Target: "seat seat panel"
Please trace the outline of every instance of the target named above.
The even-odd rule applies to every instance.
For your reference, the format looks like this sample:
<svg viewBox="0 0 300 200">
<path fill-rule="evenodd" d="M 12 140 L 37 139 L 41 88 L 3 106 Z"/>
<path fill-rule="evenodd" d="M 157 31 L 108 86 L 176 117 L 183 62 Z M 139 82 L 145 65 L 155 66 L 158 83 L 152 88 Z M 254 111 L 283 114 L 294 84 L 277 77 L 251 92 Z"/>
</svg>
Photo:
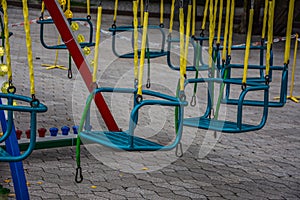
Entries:
<svg viewBox="0 0 300 200">
<path fill-rule="evenodd" d="M 231 133 L 239 133 L 249 131 L 258 130 L 259 128 L 259 126 L 252 125 L 248 124 L 242 124 L 240 129 L 238 126 L 236 122 L 219 120 L 211 119 L 203 117 L 195 117 L 193 118 L 186 118 L 183 120 L 183 124 L 184 126 L 195 127 L 202 129 L 211 130 L 222 132 Z"/>
<path fill-rule="evenodd" d="M 130 146 L 129 142 L 130 140 L 131 135 L 125 132 L 120 132 L 98 131 L 84 131 L 80 133 L 80 135 L 81 139 L 85 139 L 89 141 L 101 144 L 110 147 L 117 149 L 121 149 L 129 151 L 153 150 L 158 150 L 162 148 L 164 146 L 157 143 L 135 136 L 133 136 L 133 146 Z"/>
</svg>

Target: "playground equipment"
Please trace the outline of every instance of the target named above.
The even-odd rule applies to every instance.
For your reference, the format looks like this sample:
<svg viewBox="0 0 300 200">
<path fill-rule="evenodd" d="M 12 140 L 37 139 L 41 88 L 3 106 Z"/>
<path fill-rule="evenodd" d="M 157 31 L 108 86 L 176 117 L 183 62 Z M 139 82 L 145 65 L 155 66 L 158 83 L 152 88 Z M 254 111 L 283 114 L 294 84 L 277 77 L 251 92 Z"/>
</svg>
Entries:
<svg viewBox="0 0 300 200">
<path fill-rule="evenodd" d="M 229 133 L 238 133 L 257 130 L 262 128 L 266 121 L 268 113 L 269 93 L 269 82 L 266 78 L 266 81 L 262 83 L 255 82 L 247 79 L 248 61 L 249 61 L 250 45 L 252 30 L 254 7 L 254 1 L 251 1 L 251 5 L 248 30 L 244 62 L 244 69 L 243 78 L 238 81 L 228 77 L 226 71 L 229 60 L 223 61 L 225 72 L 221 73 L 224 78 L 216 78 L 214 72 L 215 70 L 213 62 L 213 51 L 214 29 L 215 29 L 213 11 L 214 8 L 212 0 L 209 3 L 210 14 L 209 19 L 210 23 L 209 52 L 209 78 L 188 79 L 186 84 L 195 83 L 208 82 L 208 100 L 206 112 L 203 116 L 199 117 L 185 118 L 183 122 L 184 126 L 198 127 L 198 128 L 224 132 Z M 236 121 L 220 120 L 218 118 L 225 84 L 237 84 L 242 86 L 242 90 L 236 103 L 237 107 L 237 114 Z M 256 92 L 261 90 L 263 93 L 263 99 L 261 105 L 263 108 L 263 113 L 260 122 L 257 124 L 249 124 L 243 122 L 243 107 L 245 104 L 245 99 L 248 93 Z M 230 18 L 230 26 L 229 23 L 229 13 L 226 13 L 225 33 L 224 38 L 224 44 L 227 44 L 227 39 L 229 39 L 228 46 L 228 54 L 227 58 L 231 58 L 231 50 L 233 26 L 234 9 L 226 9 L 227 11 L 231 11 Z M 272 1 L 269 2 L 270 7 L 269 12 L 269 30 L 273 29 L 272 17 L 274 12 Z M 216 103 L 216 108 L 214 108 L 214 95 L 215 83 L 220 84 L 220 91 L 218 99 Z M 234 8 L 235 0 L 231 0 L 231 7 Z M 267 56 L 267 63 L 271 62 L 269 53 Z M 270 74 L 268 66 L 266 68 L 266 75 Z M 226 30 L 229 26 L 229 37 Z M 270 39 L 268 43 L 269 48 L 271 44 L 271 40 Z M 272 34 L 271 30 L 269 33 Z"/>
<path fill-rule="evenodd" d="M 288 97 L 287 95 L 287 99 L 291 100 L 296 103 L 298 103 L 300 98 L 300 96 L 294 96 L 293 94 L 295 79 L 296 62 L 297 57 L 298 45 L 299 39 L 299 35 L 300 34 L 296 33 L 295 40 L 294 55 L 293 59 L 292 74 L 290 86 L 290 93 Z M 280 97 L 275 97 L 275 99 L 280 99 Z"/>
<path fill-rule="evenodd" d="M 87 14 L 86 18 L 73 18 L 73 14 L 70 8 L 70 4 L 71 4 L 70 0 L 68 0 L 67 3 L 67 7 L 68 8 L 64 9 L 66 5 L 66 1 L 60 1 L 62 8 L 63 6 L 64 13 L 73 31 L 77 31 L 79 28 L 79 23 L 87 25 L 89 30 L 89 36 L 88 41 L 85 41 L 85 37 L 81 34 L 78 34 L 77 39 L 79 42 L 80 47 L 82 48 L 86 55 L 90 53 L 90 47 L 94 46 L 95 44 L 93 41 L 93 25 L 91 21 L 90 8 L 90 1 L 88 0 L 87 3 Z M 71 57 L 69 54 L 69 67 L 67 68 L 63 66 L 57 64 L 58 54 L 58 50 L 63 49 L 67 49 L 67 47 L 65 43 L 61 43 L 61 40 L 59 35 L 58 37 L 57 44 L 55 45 L 50 45 L 46 42 L 44 37 L 45 33 L 45 26 L 48 25 L 53 25 L 54 23 L 53 19 L 51 18 L 46 18 L 45 20 L 44 16 L 45 6 L 44 1 L 42 1 L 42 5 L 41 14 L 37 23 L 40 24 L 40 40 L 42 45 L 47 49 L 55 49 L 56 53 L 55 60 L 53 65 L 46 64 L 42 64 L 42 66 L 48 67 L 45 69 L 50 69 L 57 68 L 65 70 L 68 70 L 68 78 L 72 78 L 71 61 Z"/>
<path fill-rule="evenodd" d="M 8 23 L 7 4 L 6 0 L 2 0 L 2 5 L 4 16 L 4 25 L 2 31 L 4 32 L 5 42 L 5 46 L 8 80 L 7 93 L 0 93 L 0 118 L 3 134 L 0 139 L 0 143 L 5 141 L 5 149 L 0 148 L 0 161 L 9 162 L 11 171 L 12 178 L 14 182 L 14 189 L 17 199 L 29 199 L 29 196 L 23 166 L 21 161 L 28 157 L 34 149 L 36 138 L 36 117 L 37 113 L 45 112 L 47 111 L 47 107 L 39 102 L 35 95 L 34 76 L 31 46 L 30 27 L 28 19 L 28 12 L 27 1 L 23 0 L 23 6 L 24 24 L 26 35 L 26 41 L 28 62 L 30 81 L 30 89 L 31 97 L 24 96 L 15 94 L 16 90 L 12 83 L 12 73 L 10 55 L 9 33 L 8 28 Z M 22 112 L 29 113 L 30 117 L 30 143 L 27 149 L 22 154 L 20 151 L 15 132 L 13 114 L 16 112 Z M 15 99 L 24 105 L 18 105 L 14 104 Z M 8 103 L 1 103 L 5 98 Z M 3 190 L 2 186 L 0 190 Z"/>
<path fill-rule="evenodd" d="M 158 30 L 161 34 L 161 49 L 157 50 L 150 48 L 150 42 L 148 37 L 147 35 L 146 46 L 146 56 L 148 59 L 153 58 L 162 57 L 160 56 L 164 56 L 168 53 L 164 50 L 165 46 L 165 41 L 166 39 L 164 29 L 164 1 L 162 0 L 160 2 L 160 24 L 158 25 L 150 25 L 149 24 L 148 29 L 153 29 Z M 127 31 L 132 32 L 132 40 L 133 42 L 134 40 L 134 35 L 133 30 L 134 32 L 134 26 L 132 25 L 121 26 L 117 26 L 117 16 L 118 4 L 118 0 L 115 0 L 114 13 L 113 22 L 112 27 L 108 30 L 113 33 L 112 34 L 112 48 L 113 52 L 117 57 L 124 58 L 134 58 L 134 53 L 133 51 L 128 53 L 123 54 L 119 53 L 116 46 L 117 42 L 117 33 Z M 139 0 L 137 4 L 140 4 L 140 14 L 141 12 L 140 20 L 142 23 L 144 17 L 143 12 L 144 4 L 143 0 Z M 142 24 L 138 26 L 138 32 L 142 32 L 143 26 Z M 142 50 L 138 50 L 138 54 L 140 57 L 141 51 Z M 132 41 L 132 50 L 133 49 L 134 51 L 134 45 Z"/>
<path fill-rule="evenodd" d="M 6 59 L 8 70 L 8 81 L 9 85 L 7 89 L 7 93 L 0 93 L 0 97 L 3 99 L 7 99 L 7 104 L 0 105 L 0 110 L 7 110 L 7 126 L 4 135 L 0 138 L 0 142 L 6 141 L 11 134 L 13 129 L 13 111 L 22 112 L 26 112 L 30 113 L 30 139 L 30 144 L 27 150 L 22 154 L 18 156 L 14 156 L 9 153 L 1 148 L 1 152 L 0 161 L 5 161 L 10 162 L 19 161 L 24 159 L 30 155 L 34 148 L 36 136 L 36 114 L 47 110 L 47 107 L 40 103 L 39 101 L 35 96 L 34 76 L 32 59 L 31 42 L 30 33 L 30 29 L 28 21 L 28 10 L 26 10 L 27 6 L 26 2 L 24 2 L 24 16 L 25 24 L 26 40 L 28 55 L 28 64 L 29 68 L 30 78 L 31 88 L 30 86 L 31 97 L 28 97 L 15 94 L 16 89 L 13 85 L 12 80 L 12 73 L 10 57 L 10 51 L 8 25 L 8 21 L 6 1 L 2 1 L 5 2 L 2 4 L 4 12 L 4 29 L 5 39 Z M 18 105 L 14 105 L 13 102 L 17 100 L 29 104 L 28 106 Z M 3 118 L 2 127 L 5 123 L 5 120 Z"/>
<path fill-rule="evenodd" d="M 253 50 L 259 50 L 259 64 L 257 65 L 249 64 L 249 69 L 258 69 L 259 71 L 259 77 L 249 77 L 249 80 L 256 81 L 264 81 L 265 78 L 264 75 L 263 69 L 256 66 L 264 66 L 264 58 L 265 54 L 264 53 L 266 49 L 266 37 L 265 39 L 266 33 L 266 27 L 268 15 L 268 1 L 270 0 L 265 0 L 264 13 L 263 18 L 263 22 L 261 40 L 260 42 L 251 42 L 250 49 Z M 240 45 L 236 45 L 228 44 L 230 47 L 231 45 L 231 50 L 245 50 L 246 46 L 245 44 Z M 243 64 L 231 64 L 230 63 L 229 68 L 243 68 Z M 270 56 L 270 64 L 272 67 L 273 59 L 273 52 L 271 47 Z M 225 50 L 222 54 L 222 60 L 227 60 L 226 56 Z M 230 5 L 227 1 L 226 11 L 227 9 L 226 14 L 229 9 L 230 9 Z M 225 47 L 227 48 L 227 44 L 222 45 L 224 46 L 220 46 L 220 50 L 221 50 Z M 270 81 L 272 80 L 272 70 L 269 77 Z"/>
<path fill-rule="evenodd" d="M 196 21 L 196 10 L 197 4 L 196 0 L 189 1 L 189 4 L 192 5 L 191 15 L 192 23 L 192 28 L 191 33 L 190 44 L 193 46 L 194 52 L 193 58 L 194 57 L 192 65 L 187 66 L 187 71 L 196 71 L 206 70 L 208 69 L 208 65 L 204 63 L 202 53 L 202 48 L 203 42 L 208 40 L 209 38 L 208 37 L 204 37 L 204 33 L 206 21 L 207 12 L 208 4 L 209 0 L 207 0 L 205 5 L 202 26 L 201 30 L 200 37 L 197 37 L 195 33 Z M 172 48 L 173 44 L 179 43 L 180 39 L 172 36 L 173 30 L 175 2 L 175 0 L 172 0 L 171 4 L 171 8 L 170 23 L 169 32 L 167 42 L 167 59 L 168 65 L 171 69 L 176 70 L 180 70 L 180 68 L 174 64 L 173 63 L 171 57 Z"/>
<path fill-rule="evenodd" d="M 182 125 L 184 106 L 188 104 L 185 102 L 184 85 L 184 79 L 186 60 L 187 52 L 181 52 L 182 60 L 181 58 L 180 87 L 179 98 L 161 93 L 142 89 L 145 53 L 145 49 L 147 44 L 148 18 L 149 14 L 148 9 L 149 1 L 147 0 L 146 2 L 143 21 L 143 30 L 140 56 L 139 75 L 138 71 L 137 61 L 134 66 L 135 76 L 135 88 L 105 88 L 107 87 L 96 88 L 89 96 L 81 119 L 78 133 L 76 153 L 77 163 L 76 175 L 75 179 L 77 183 L 83 181 L 82 170 L 80 164 L 80 141 L 83 140 L 103 145 L 115 149 L 119 149 L 127 151 L 145 151 L 166 150 L 170 150 L 176 147 L 180 144 L 182 133 Z M 84 123 L 89 128 L 89 112 L 92 100 L 97 93 L 104 93 L 107 92 L 122 93 L 133 94 L 134 98 L 133 100 L 134 104 L 130 114 L 129 129 L 125 131 L 99 131 L 88 128 L 84 130 Z M 176 128 L 175 139 L 169 144 L 164 145 L 135 135 L 135 129 L 138 122 L 138 114 L 140 109 L 145 106 L 158 106 L 156 105 L 174 107 L 178 109 L 178 117 L 175 123 Z M 134 13 L 134 48 L 134 58 L 138 59 L 137 40 L 138 29 L 137 18 L 137 1 L 133 1 Z M 183 8 L 181 5 L 180 10 L 181 34 L 184 38 L 184 19 Z M 97 68 L 97 58 L 95 57 L 93 81 L 95 85 Z M 99 25 L 101 20 L 101 8 L 98 9 L 97 33 L 100 29 Z M 148 97 L 155 97 L 151 99 L 143 99 L 144 95 Z M 182 37 L 181 44 L 183 48 L 184 39 Z M 96 41 L 96 50 L 98 45 Z M 98 33 L 96 37 L 100 37 Z M 189 22 L 186 26 L 189 27 Z"/>
<path fill-rule="evenodd" d="M 271 107 L 281 107 L 285 105 L 286 101 L 287 94 L 288 74 L 288 69 L 290 53 L 291 35 L 293 19 L 294 1 L 295 0 L 291 0 L 289 7 L 289 13 L 287 23 L 286 41 L 285 54 L 284 62 L 283 66 L 274 66 L 272 59 L 273 56 L 271 51 L 273 42 L 273 35 L 268 36 L 268 43 L 271 42 L 269 49 L 267 45 L 266 57 L 270 57 L 270 62 L 266 61 L 266 65 L 249 65 L 249 69 L 257 69 L 263 72 L 268 66 L 269 70 L 269 74 L 261 73 L 261 76 L 257 78 L 250 78 L 251 81 L 256 82 L 264 82 L 265 80 L 261 78 L 261 77 L 265 77 L 265 79 L 272 85 L 272 75 L 273 71 L 277 71 L 281 72 L 281 80 L 279 96 L 276 101 L 269 101 L 268 106 Z M 225 98 L 221 101 L 228 104 L 237 104 L 239 99 L 230 98 L 230 85 L 226 85 L 226 93 Z M 262 106 L 265 104 L 261 101 L 255 100 L 245 100 L 244 105 Z M 242 66 L 239 64 L 228 64 L 226 69 L 228 70 L 228 76 L 229 78 L 231 73 L 230 70 L 232 69 L 239 68 Z M 230 78 L 235 81 L 240 82 L 239 78 Z M 267 32 L 270 34 L 270 31 Z"/>
</svg>

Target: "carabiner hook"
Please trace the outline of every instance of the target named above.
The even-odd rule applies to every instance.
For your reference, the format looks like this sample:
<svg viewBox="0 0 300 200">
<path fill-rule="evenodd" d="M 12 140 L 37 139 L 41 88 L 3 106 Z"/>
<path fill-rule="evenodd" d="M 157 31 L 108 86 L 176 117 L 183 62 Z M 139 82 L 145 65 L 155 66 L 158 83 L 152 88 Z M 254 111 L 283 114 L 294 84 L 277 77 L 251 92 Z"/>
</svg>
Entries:
<svg viewBox="0 0 300 200">
<path fill-rule="evenodd" d="M 148 88 L 148 90 L 151 86 L 150 78 L 148 78 L 147 81 L 146 88 Z"/>
<path fill-rule="evenodd" d="M 75 182 L 77 183 L 81 183 L 83 181 L 82 168 L 81 167 L 77 167 L 76 169 Z"/>
<path fill-rule="evenodd" d="M 68 78 L 71 79 L 72 79 L 73 75 L 72 77 L 72 70 L 70 69 L 68 69 Z"/>
<path fill-rule="evenodd" d="M 195 93 L 192 97 L 191 102 L 190 100 L 190 105 L 193 107 L 197 106 L 196 105 L 196 96 Z"/>
</svg>

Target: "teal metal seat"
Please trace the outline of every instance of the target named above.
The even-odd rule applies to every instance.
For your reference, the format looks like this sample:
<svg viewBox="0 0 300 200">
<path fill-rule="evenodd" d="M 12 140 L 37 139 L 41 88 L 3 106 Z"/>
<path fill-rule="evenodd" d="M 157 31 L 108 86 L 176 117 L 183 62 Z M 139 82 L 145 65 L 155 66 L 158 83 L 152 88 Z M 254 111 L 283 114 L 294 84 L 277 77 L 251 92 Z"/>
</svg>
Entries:
<svg viewBox="0 0 300 200">
<path fill-rule="evenodd" d="M 285 66 L 270 66 L 270 73 L 271 75 L 273 71 L 277 71 L 281 72 L 281 82 L 280 87 L 279 96 L 278 100 L 269 100 L 268 105 L 270 107 L 282 107 L 285 105 L 287 97 L 288 79 L 288 69 L 287 65 L 283 65 Z M 233 105 L 237 105 L 239 101 L 239 99 L 234 98 L 230 97 L 230 88 L 231 84 L 242 85 L 242 79 L 240 78 L 228 78 L 224 80 L 224 82 L 226 88 L 226 92 L 223 99 L 222 98 L 222 103 L 230 104 Z M 245 100 L 244 99 L 243 104 L 249 106 L 264 106 L 265 104 L 264 100 L 261 101 L 257 100 Z M 254 82 L 263 84 L 266 80 L 265 78 L 261 78 L 257 77 L 258 78 L 248 78 L 249 82 Z M 252 67 L 256 69 L 265 69 L 265 66 L 259 66 L 249 65 L 249 67 Z M 233 66 L 234 67 L 241 67 L 237 65 L 233 65 L 229 64 L 229 68 Z M 272 80 L 269 76 L 270 87 L 271 87 L 272 83 L 270 80 Z"/>
<path fill-rule="evenodd" d="M 29 156 L 34 149 L 36 141 L 36 125 L 37 113 L 47 112 L 47 107 L 39 102 L 37 99 L 33 100 L 32 98 L 24 96 L 8 93 L 9 94 L 0 93 L 0 98 L 3 99 L 7 99 L 8 104 L 0 104 L 0 110 L 8 111 L 7 112 L 7 127 L 5 132 L 1 138 L 0 137 L 0 142 L 6 141 L 12 132 L 13 126 L 13 113 L 16 112 L 23 112 L 30 113 L 30 142 L 28 147 L 22 154 L 15 156 L 14 156 L 9 153 L 4 149 L 0 147 L 0 161 L 9 162 L 14 162 L 23 160 Z M 18 105 L 16 106 L 12 104 L 14 100 L 23 102 L 29 105 L 26 106 L 24 105 Z"/>
<path fill-rule="evenodd" d="M 224 120 L 220 120 L 210 116 L 214 113 L 211 113 L 213 107 L 212 99 L 211 99 L 213 95 L 210 90 L 208 92 L 206 112 L 201 116 L 198 117 L 184 118 L 183 123 L 184 126 L 194 127 L 202 129 L 210 130 L 228 133 L 239 133 L 257 130 L 261 129 L 265 125 L 267 118 L 268 114 L 269 100 L 269 85 L 253 82 L 249 82 L 244 90 L 242 90 L 235 104 L 237 107 L 236 120 L 232 121 Z M 256 92 L 259 91 L 263 91 L 263 99 L 260 106 L 263 106 L 262 116 L 258 124 L 244 123 L 243 120 L 243 107 L 246 106 L 246 101 L 245 99 L 248 93 L 252 92 Z M 212 84 L 226 84 L 226 80 L 219 78 L 200 78 L 196 79 L 187 79 L 186 84 L 195 83 L 208 83 L 208 88 L 213 88 L 212 87 Z M 249 106 L 256 106 L 256 104 L 249 104 Z M 226 101 L 222 103 L 227 103 Z"/>
<path fill-rule="evenodd" d="M 50 18 L 51 19 L 43 19 L 41 16 L 39 20 L 37 20 L 38 25 L 39 23 L 40 25 L 40 41 L 44 48 L 49 49 L 67 49 L 67 47 L 65 44 L 65 43 L 53 45 L 49 45 L 45 42 L 44 33 L 44 26 L 47 25 L 54 25 L 54 21 Z M 90 18 L 86 17 L 88 18 L 72 18 L 68 19 L 68 20 L 70 24 L 73 22 L 77 22 L 86 23 L 84 24 L 88 25 L 89 31 L 89 38 L 87 42 L 83 42 L 79 43 L 79 44 L 81 48 L 94 46 L 95 44 L 93 41 L 93 25 Z"/>
<path fill-rule="evenodd" d="M 164 94 L 148 90 L 143 90 L 143 95 L 151 96 L 160 99 L 152 99 L 142 100 L 139 104 L 135 98 L 134 102 L 134 106 L 130 114 L 129 127 L 128 131 L 118 131 L 114 132 L 110 131 L 83 130 L 83 126 L 84 120 L 89 121 L 88 111 L 92 100 L 95 94 L 100 93 L 107 92 L 126 93 L 133 94 L 135 97 L 137 93 L 137 89 L 119 88 L 98 88 L 89 96 L 85 107 L 80 126 L 79 131 L 79 136 L 82 141 L 86 141 L 95 143 L 103 145 L 112 148 L 116 149 L 120 149 L 128 151 L 143 151 L 166 150 L 170 150 L 176 147 L 181 140 L 183 125 L 183 114 L 184 106 L 188 104 L 185 102 L 181 102 L 178 98 Z M 139 137 L 135 135 L 135 128 L 138 121 L 138 115 L 139 109 L 145 106 L 153 106 L 155 105 L 177 107 L 179 111 L 177 122 L 178 125 L 177 130 L 178 130 L 174 135 L 175 138 L 171 144 L 164 145 L 147 139 Z M 90 127 L 88 123 L 86 127 Z"/>
<path fill-rule="evenodd" d="M 134 28 L 132 25 L 126 26 L 119 26 L 113 25 L 110 29 L 109 27 L 109 31 L 112 32 L 112 48 L 113 52 L 117 57 L 122 58 L 134 58 L 134 53 L 133 51 L 128 53 L 123 54 L 119 53 L 116 46 L 117 40 L 117 33 L 120 32 L 126 32 L 124 31 L 132 32 L 132 49 L 134 49 L 134 38 L 133 40 L 134 35 L 133 30 L 134 32 Z M 165 56 L 167 55 L 167 52 L 164 50 L 166 37 L 165 34 L 163 27 L 163 25 L 148 25 L 148 29 L 152 29 L 159 30 L 159 31 L 161 34 L 162 39 L 161 40 L 161 49 L 156 50 L 152 49 L 149 49 L 149 52 L 147 56 L 149 58 L 155 58 Z M 138 31 L 141 32 L 143 28 L 142 26 L 138 26 Z M 147 48 L 150 48 L 148 38 L 147 40 Z M 138 55 L 140 58 L 140 50 L 138 50 Z"/>
<path fill-rule="evenodd" d="M 191 37 L 190 42 L 194 50 L 193 58 L 193 62 L 192 65 L 188 65 L 186 68 L 187 71 L 207 71 L 209 68 L 208 64 L 204 62 L 203 55 L 203 49 L 202 51 L 203 42 L 209 40 L 209 37 L 197 37 L 193 36 L 195 37 Z M 168 65 L 172 70 L 176 70 L 179 71 L 180 69 L 180 67 L 175 65 L 172 61 L 171 55 L 172 49 L 172 45 L 175 43 L 179 44 L 180 42 L 179 38 L 172 38 L 169 34 L 167 41 L 167 61 Z M 217 67 L 219 68 L 220 65 L 218 61 Z M 217 49 L 213 49 L 216 50 L 213 52 L 218 52 L 218 50 Z M 198 62 L 196 66 L 197 59 L 198 61 L 199 59 L 199 64 Z M 217 40 L 217 38 L 213 38 L 216 40 Z M 223 39 L 222 37 L 221 40 Z"/>
</svg>

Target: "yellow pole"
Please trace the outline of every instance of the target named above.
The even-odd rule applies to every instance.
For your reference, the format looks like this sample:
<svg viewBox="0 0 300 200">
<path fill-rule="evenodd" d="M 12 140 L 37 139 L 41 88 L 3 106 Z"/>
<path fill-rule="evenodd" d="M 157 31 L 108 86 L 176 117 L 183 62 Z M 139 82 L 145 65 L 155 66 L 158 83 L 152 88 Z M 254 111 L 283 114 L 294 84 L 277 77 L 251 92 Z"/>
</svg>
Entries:
<svg viewBox="0 0 300 200">
<path fill-rule="evenodd" d="M 169 33 L 172 33 L 173 26 L 174 14 L 175 4 L 175 0 L 172 0 L 171 8 L 170 17 L 170 22 Z"/>
<path fill-rule="evenodd" d="M 114 11 L 113 21 L 114 25 L 116 24 L 117 16 L 118 4 L 118 0 L 115 0 Z"/>
<path fill-rule="evenodd" d="M 206 18 L 207 18 L 208 4 L 210 0 L 206 0 L 204 11 L 202 24 L 202 28 L 200 29 L 205 30 Z"/>
<path fill-rule="evenodd" d="M 138 15 L 138 3 L 137 1 L 133 1 L 133 12 L 134 18 L 133 22 L 134 28 L 134 78 L 136 82 L 138 79 Z"/>
<path fill-rule="evenodd" d="M 196 24 L 195 26 L 196 22 L 196 8 L 197 4 L 196 6 L 196 0 L 193 0 L 192 9 L 192 30 L 191 35 L 194 36 L 195 36 L 195 28 Z"/>
<path fill-rule="evenodd" d="M 23 9 L 24 23 L 24 27 L 26 35 L 27 56 L 29 70 L 30 84 L 30 89 L 31 95 L 34 95 L 35 93 L 34 73 L 33 66 L 32 52 L 32 48 L 30 32 L 30 26 L 28 18 L 28 11 L 27 0 L 22 0 L 23 4 Z"/>
<path fill-rule="evenodd" d="M 297 103 L 299 102 L 300 96 L 293 96 L 294 85 L 295 79 L 296 62 L 297 54 L 298 46 L 298 42 L 299 36 L 300 35 L 296 34 L 295 44 L 294 53 L 294 57 L 292 71 L 292 76 L 290 90 L 290 96 L 286 97 L 289 99 Z"/>
<path fill-rule="evenodd" d="M 222 56 L 222 60 L 225 61 L 226 59 L 226 53 L 227 43 L 228 33 L 229 21 L 230 5 L 230 0 L 227 0 L 226 11 L 225 27 L 224 38 L 223 45 Z"/>
<path fill-rule="evenodd" d="M 213 57 L 212 53 L 213 55 L 213 46 L 214 32 L 213 17 L 214 19 L 213 12 L 213 0 L 210 0 L 209 9 L 209 22 L 210 20 L 209 27 L 209 68 L 212 68 L 213 62 L 213 58 L 211 57 Z"/>
<path fill-rule="evenodd" d="M 184 55 L 184 59 L 183 72 L 185 76 L 186 74 L 186 68 L 187 64 L 188 50 L 189 45 L 190 33 L 190 25 L 191 19 L 190 21 L 191 17 L 192 5 L 188 5 L 187 21 L 186 28 L 186 33 L 185 46 Z"/>
<path fill-rule="evenodd" d="M 183 64 L 184 66 L 184 14 L 182 6 L 180 9 L 179 7 L 179 13 L 180 35 L 180 91 L 184 91 L 184 84 L 185 74 Z"/>
<path fill-rule="evenodd" d="M 266 26 L 267 20 L 268 4 L 268 1 L 270 0 L 265 0 L 264 14 L 263 21 L 262 35 L 262 39 L 265 39 Z"/>
<path fill-rule="evenodd" d="M 138 82 L 138 90 L 137 94 L 141 96 L 142 94 L 143 75 L 144 67 L 145 54 L 146 42 L 147 37 L 148 23 L 148 15 L 149 15 L 148 11 L 144 13 L 143 31 L 142 38 L 141 50 L 140 61 L 139 77 Z"/>
<path fill-rule="evenodd" d="M 267 44 L 266 61 L 266 76 L 270 75 L 269 74 L 270 64 L 270 60 L 271 56 L 270 54 L 271 50 L 271 46 L 273 42 L 273 23 L 274 13 L 274 9 L 273 2 L 271 1 L 269 1 L 269 12 L 268 29 L 268 40 Z"/>
<path fill-rule="evenodd" d="M 8 68 L 8 81 L 12 81 L 12 72 L 11 65 L 10 48 L 9 38 L 8 21 L 7 5 L 7 1 L 6 0 L 2 0 L 2 6 L 4 14 L 4 28 L 5 44 L 6 60 L 6 64 Z"/>
<path fill-rule="evenodd" d="M 250 12 L 249 23 L 248 28 L 246 44 L 246 48 L 244 60 L 244 69 L 242 83 L 245 87 L 246 84 L 247 74 L 248 69 L 248 65 L 250 50 L 252 30 L 253 19 L 254 13 L 254 9 L 252 8 L 251 7 Z"/>
<path fill-rule="evenodd" d="M 220 0 L 219 11 L 219 16 L 218 27 L 217 40 L 217 44 L 220 44 L 221 40 L 221 32 L 222 24 L 223 8 L 223 0 Z"/>
<path fill-rule="evenodd" d="M 214 10 L 213 14 L 214 12 L 213 16 L 214 14 L 213 20 L 213 24 L 217 23 L 216 22 L 217 11 L 218 5 L 218 0 L 215 0 L 214 9 Z"/>
<path fill-rule="evenodd" d="M 94 83 L 96 83 L 97 79 L 98 64 L 99 48 L 101 29 L 102 10 L 102 6 L 99 6 L 97 10 L 97 20 L 96 37 L 95 44 L 94 61 L 94 65 L 92 81 Z"/>
<path fill-rule="evenodd" d="M 161 0 L 160 7 L 160 24 L 163 25 L 164 21 L 164 2 L 165 1 Z"/>
<path fill-rule="evenodd" d="M 232 0 L 231 2 L 231 6 L 230 21 L 229 33 L 228 46 L 228 55 L 231 56 L 232 41 L 233 37 L 233 32 L 234 18 L 235 10 L 234 12 L 235 8 L 235 0 Z"/>
<path fill-rule="evenodd" d="M 90 16 L 90 0 L 87 0 L 87 15 Z"/>
<path fill-rule="evenodd" d="M 287 25 L 286 38 L 286 43 L 285 50 L 284 63 L 287 64 L 288 64 L 290 56 L 290 48 L 291 40 L 292 26 L 293 20 L 294 8 L 294 4 L 295 0 L 290 0 L 289 8 L 288 19 Z"/>
<path fill-rule="evenodd" d="M 143 0 L 140 0 L 140 17 L 141 25 L 144 21 L 144 4 Z"/>
</svg>

